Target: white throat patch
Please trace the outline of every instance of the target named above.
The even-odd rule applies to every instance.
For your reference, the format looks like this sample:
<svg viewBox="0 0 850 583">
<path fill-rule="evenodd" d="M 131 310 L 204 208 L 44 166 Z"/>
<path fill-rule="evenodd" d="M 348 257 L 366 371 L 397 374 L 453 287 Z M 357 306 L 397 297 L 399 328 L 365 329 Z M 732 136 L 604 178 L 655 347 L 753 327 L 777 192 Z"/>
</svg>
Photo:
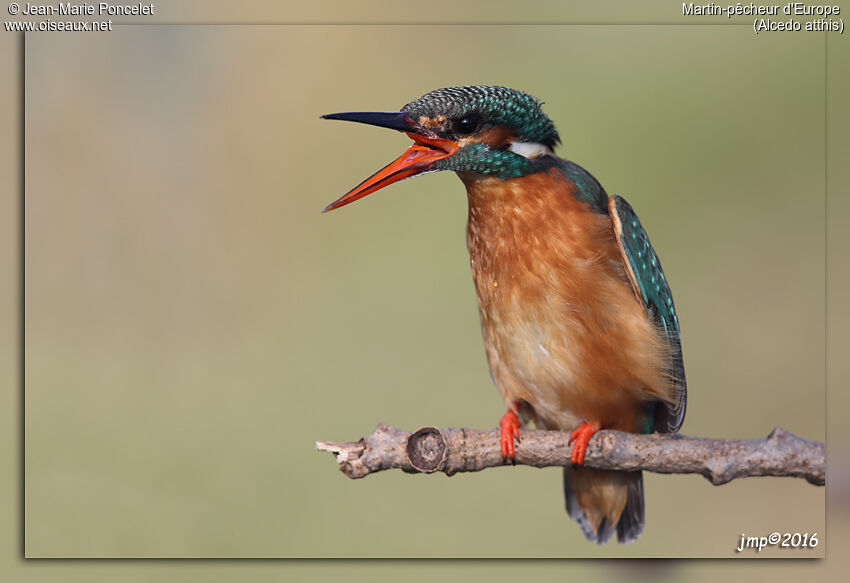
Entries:
<svg viewBox="0 0 850 583">
<path fill-rule="evenodd" d="M 528 159 L 533 159 L 540 156 L 553 154 L 552 150 L 543 144 L 534 142 L 526 142 L 512 141 L 509 150 Z"/>
</svg>

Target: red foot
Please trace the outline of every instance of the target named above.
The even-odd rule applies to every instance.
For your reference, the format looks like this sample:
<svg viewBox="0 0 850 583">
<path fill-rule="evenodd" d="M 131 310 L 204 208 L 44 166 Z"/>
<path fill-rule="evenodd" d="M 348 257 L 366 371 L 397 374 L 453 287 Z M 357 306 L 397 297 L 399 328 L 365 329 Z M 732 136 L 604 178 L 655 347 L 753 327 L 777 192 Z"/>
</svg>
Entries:
<svg viewBox="0 0 850 583">
<path fill-rule="evenodd" d="M 586 422 L 582 422 L 571 434 L 569 443 L 573 444 L 571 456 L 571 462 L 576 465 L 582 465 L 584 461 L 586 448 L 590 439 L 600 428 L 598 425 L 592 425 Z"/>
<path fill-rule="evenodd" d="M 520 424 L 516 414 L 513 410 L 508 410 L 503 416 L 499 422 L 500 432 L 500 441 L 502 458 L 509 458 L 512 462 L 515 457 L 515 449 L 514 440 L 519 443 L 519 430 Z"/>
</svg>

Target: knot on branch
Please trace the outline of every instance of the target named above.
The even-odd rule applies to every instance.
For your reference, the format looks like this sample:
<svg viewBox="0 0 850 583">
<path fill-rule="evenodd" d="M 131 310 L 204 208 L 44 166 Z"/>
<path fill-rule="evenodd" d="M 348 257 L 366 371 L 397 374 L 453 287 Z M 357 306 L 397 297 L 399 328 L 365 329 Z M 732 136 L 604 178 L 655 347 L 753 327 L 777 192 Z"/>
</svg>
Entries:
<svg viewBox="0 0 850 583">
<path fill-rule="evenodd" d="M 425 473 L 435 472 L 441 464 L 445 462 L 447 448 L 446 439 L 438 429 L 431 427 L 425 427 L 411 434 L 407 441 L 406 451 L 412 467 L 416 470 Z"/>
</svg>

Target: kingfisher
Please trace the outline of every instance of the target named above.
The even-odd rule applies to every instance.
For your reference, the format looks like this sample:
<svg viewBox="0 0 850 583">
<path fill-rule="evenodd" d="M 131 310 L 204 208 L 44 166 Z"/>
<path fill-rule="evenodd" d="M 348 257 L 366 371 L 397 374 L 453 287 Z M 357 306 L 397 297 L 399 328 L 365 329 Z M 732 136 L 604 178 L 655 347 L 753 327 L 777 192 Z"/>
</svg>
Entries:
<svg viewBox="0 0 850 583">
<path fill-rule="evenodd" d="M 541 101 L 521 91 L 501 86 L 462 86 L 434 90 L 393 112 L 353 112 L 329 114 L 322 118 L 356 122 L 402 131 L 414 141 L 401 156 L 323 209 L 334 210 L 400 180 L 435 171 L 454 171 L 466 187 L 468 202 L 467 244 L 487 358 L 494 383 L 504 399 L 506 412 L 499 422 L 501 455 L 514 462 L 520 427 L 532 422 L 536 427 L 570 432 L 571 466 L 563 468 L 567 515 L 576 520 L 587 539 L 602 545 L 616 532 L 619 543 L 634 541 L 643 530 L 645 513 L 642 472 L 610 471 L 584 467 L 585 450 L 592 435 L 603 428 L 635 433 L 674 433 L 682 426 L 686 408 L 686 386 L 678 321 L 671 292 L 657 255 L 634 210 L 621 196 L 610 196 L 586 169 L 553 153 L 561 139 L 553 123 L 541 109 Z"/>
</svg>

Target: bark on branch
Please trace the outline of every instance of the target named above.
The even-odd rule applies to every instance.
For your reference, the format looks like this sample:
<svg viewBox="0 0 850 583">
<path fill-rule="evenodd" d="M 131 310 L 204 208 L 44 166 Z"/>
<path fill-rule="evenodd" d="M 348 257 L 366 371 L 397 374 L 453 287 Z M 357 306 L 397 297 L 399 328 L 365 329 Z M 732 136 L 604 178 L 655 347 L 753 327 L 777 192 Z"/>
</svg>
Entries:
<svg viewBox="0 0 850 583">
<path fill-rule="evenodd" d="M 609 430 L 601 431 L 592 437 L 586 451 L 585 466 L 613 470 L 646 470 L 659 473 L 680 474 L 699 473 L 718 486 L 736 478 L 755 476 L 786 476 L 802 478 L 815 485 L 825 485 L 825 447 L 823 443 L 807 440 L 776 427 L 764 440 L 741 440 L 698 438 L 679 435 L 639 435 Z M 333 452 L 341 470 L 350 478 L 361 478 L 371 473 L 396 468 L 409 472 L 443 472 L 449 475 L 504 465 L 499 448 L 499 430 L 482 431 L 460 428 L 447 429 L 423 428 L 412 434 L 380 423 L 372 433 L 356 442 L 341 443 L 320 441 L 315 444 L 318 450 Z M 516 451 L 516 463 L 536 467 L 570 465 L 569 432 L 522 429 Z"/>
</svg>

